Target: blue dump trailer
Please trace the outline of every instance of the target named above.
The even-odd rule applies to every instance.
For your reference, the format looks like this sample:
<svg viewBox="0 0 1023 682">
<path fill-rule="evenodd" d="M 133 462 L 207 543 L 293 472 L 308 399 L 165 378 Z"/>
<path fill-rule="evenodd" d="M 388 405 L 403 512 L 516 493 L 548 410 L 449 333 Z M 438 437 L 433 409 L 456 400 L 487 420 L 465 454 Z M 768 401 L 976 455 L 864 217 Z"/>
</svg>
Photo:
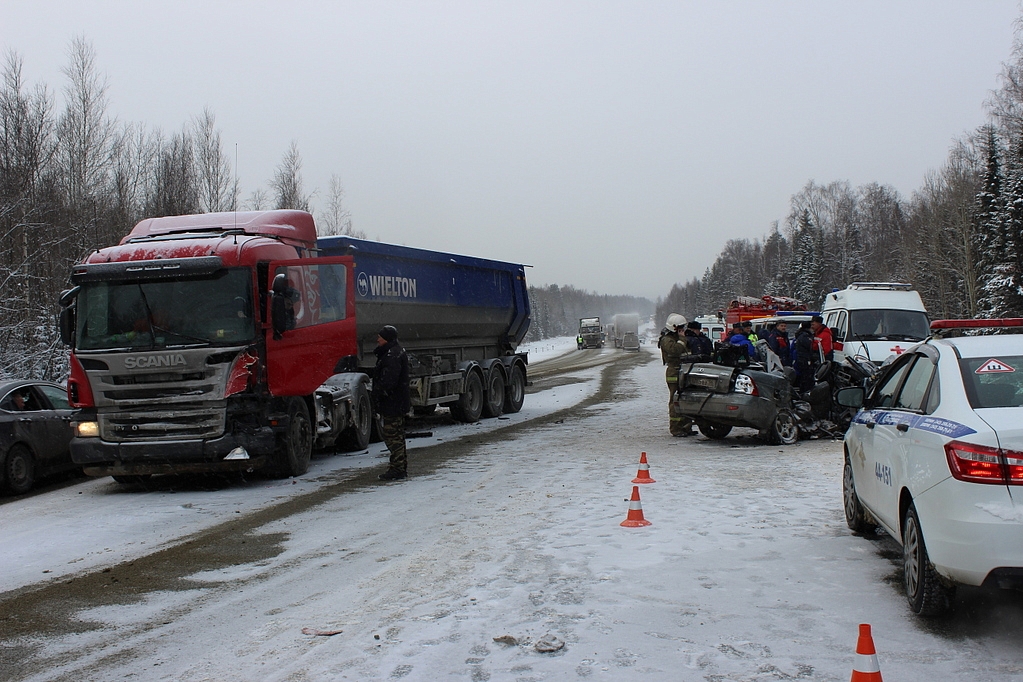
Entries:
<svg viewBox="0 0 1023 682">
<path fill-rule="evenodd" d="M 431 413 L 438 405 L 448 407 L 455 418 L 468 423 L 521 409 L 527 380 L 527 355 L 516 350 L 529 329 L 530 315 L 527 285 L 523 265 L 382 243 L 343 236 L 318 238 L 318 257 L 353 255 L 355 260 L 356 330 L 360 371 L 372 370 L 378 329 L 387 324 L 397 327 L 400 341 L 409 353 L 411 372 L 410 386 L 413 406 L 417 413 Z"/>
</svg>

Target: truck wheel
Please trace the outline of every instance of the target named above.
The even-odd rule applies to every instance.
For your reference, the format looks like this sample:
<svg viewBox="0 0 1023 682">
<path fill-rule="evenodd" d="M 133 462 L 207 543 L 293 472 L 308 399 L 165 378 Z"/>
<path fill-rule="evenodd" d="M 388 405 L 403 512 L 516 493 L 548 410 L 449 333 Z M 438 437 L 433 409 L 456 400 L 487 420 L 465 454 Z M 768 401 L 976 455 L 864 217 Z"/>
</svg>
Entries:
<svg viewBox="0 0 1023 682">
<path fill-rule="evenodd" d="M 481 379 L 477 372 L 470 372 L 465 381 L 465 389 L 456 402 L 451 404 L 451 413 L 456 420 L 465 423 L 474 423 L 479 420 L 483 407 L 483 388 Z"/>
<path fill-rule="evenodd" d="M 30 490 L 34 482 L 34 459 L 30 450 L 23 445 L 15 444 L 9 450 L 4 465 L 4 475 L 7 490 L 13 494 L 23 494 Z"/>
<path fill-rule="evenodd" d="M 505 388 L 504 412 L 509 414 L 519 412 L 522 406 L 524 401 L 526 381 L 524 369 L 518 365 L 514 365 L 511 369 L 509 380 Z"/>
<path fill-rule="evenodd" d="M 306 404 L 301 398 L 291 398 L 288 405 L 289 425 L 287 432 L 278 436 L 277 446 L 274 456 L 274 475 L 283 478 L 302 475 L 308 470 L 311 458 L 312 440 L 312 429 Z"/>
<path fill-rule="evenodd" d="M 799 430 L 794 416 L 790 410 L 779 410 L 773 423 L 770 428 L 769 434 L 771 443 L 775 445 L 790 445 L 796 443 L 799 437 Z"/>
<path fill-rule="evenodd" d="M 364 383 L 359 383 L 355 388 L 352 403 L 353 412 L 352 425 L 338 437 L 337 442 L 343 450 L 354 451 L 366 449 L 369 445 L 373 419 L 373 413 L 369 394 Z"/>
<path fill-rule="evenodd" d="M 483 411 L 483 415 L 487 417 L 499 417 L 503 412 L 505 397 L 505 383 L 504 378 L 500 371 L 496 368 L 492 368 L 487 379 L 487 387 L 484 396 Z"/>
<path fill-rule="evenodd" d="M 724 439 L 730 432 L 732 427 L 728 425 L 723 425 L 706 422 L 702 422 L 698 424 L 699 431 L 709 439 Z"/>
</svg>

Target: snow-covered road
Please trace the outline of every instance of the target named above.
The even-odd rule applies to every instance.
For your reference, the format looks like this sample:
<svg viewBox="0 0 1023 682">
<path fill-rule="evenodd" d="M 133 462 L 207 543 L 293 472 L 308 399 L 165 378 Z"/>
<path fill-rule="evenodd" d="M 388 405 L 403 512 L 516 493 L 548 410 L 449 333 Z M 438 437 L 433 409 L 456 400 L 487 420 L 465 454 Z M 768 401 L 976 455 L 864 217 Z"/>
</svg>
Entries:
<svg viewBox="0 0 1023 682">
<path fill-rule="evenodd" d="M 956 616 L 936 624 L 918 619 L 906 607 L 894 542 L 853 536 L 845 527 L 841 507 L 841 443 L 809 440 L 786 448 L 763 445 L 750 430 L 720 441 L 668 437 L 662 366 L 649 348 L 606 369 L 587 369 L 572 383 L 529 395 L 523 412 L 507 420 L 435 429 L 434 438 L 412 441 L 409 481 L 393 484 L 368 483 L 383 461 L 379 444 L 366 454 L 317 458 L 309 474 L 293 481 L 253 481 L 220 490 L 124 491 L 105 478 L 4 505 L 0 542 L 0 667 L 6 680 L 383 680 L 387 679 L 548 680 L 849 680 L 859 622 L 872 623 L 882 673 L 887 680 L 1023 680 L 1023 599 L 979 590 L 961 592 Z M 655 483 L 640 487 L 647 528 L 621 528 L 642 451 L 646 451 Z M 547 634 L 565 646 L 543 654 L 534 645 Z"/>
</svg>

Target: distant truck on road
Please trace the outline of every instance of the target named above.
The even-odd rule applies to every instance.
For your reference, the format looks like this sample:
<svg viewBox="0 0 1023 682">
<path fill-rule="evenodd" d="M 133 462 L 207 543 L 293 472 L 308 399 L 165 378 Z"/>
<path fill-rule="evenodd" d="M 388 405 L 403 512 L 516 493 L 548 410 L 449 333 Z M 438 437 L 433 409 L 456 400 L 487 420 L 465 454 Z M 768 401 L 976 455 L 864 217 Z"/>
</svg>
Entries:
<svg viewBox="0 0 1023 682">
<path fill-rule="evenodd" d="M 530 315 L 524 270 L 520 265 L 339 237 L 318 238 L 310 213 L 286 210 L 164 217 L 142 220 L 119 244 L 94 252 L 72 270 L 72 288 L 61 295 L 60 335 L 71 348 L 68 388 L 70 404 L 80 410 L 73 423 L 72 460 L 92 476 L 112 475 L 122 483 L 152 474 L 258 469 L 281 477 L 305 473 L 314 447 L 366 448 L 372 430 L 371 380 L 377 331 L 386 323 L 396 326 L 410 359 L 412 405 L 421 412 L 445 406 L 464 423 L 520 409 L 525 395 L 527 355 L 516 351 L 529 326 Z"/>
<path fill-rule="evenodd" d="M 586 348 L 603 348 L 604 342 L 603 331 L 599 317 L 591 317 L 579 319 L 579 328 L 577 338 L 577 345 L 579 350 Z"/>
<path fill-rule="evenodd" d="M 639 320 L 639 314 L 617 314 L 612 317 L 612 325 L 614 329 L 614 347 L 629 350 L 638 350 L 639 346 L 638 338 Z M 626 346 L 626 337 L 629 337 L 629 347 Z"/>
</svg>

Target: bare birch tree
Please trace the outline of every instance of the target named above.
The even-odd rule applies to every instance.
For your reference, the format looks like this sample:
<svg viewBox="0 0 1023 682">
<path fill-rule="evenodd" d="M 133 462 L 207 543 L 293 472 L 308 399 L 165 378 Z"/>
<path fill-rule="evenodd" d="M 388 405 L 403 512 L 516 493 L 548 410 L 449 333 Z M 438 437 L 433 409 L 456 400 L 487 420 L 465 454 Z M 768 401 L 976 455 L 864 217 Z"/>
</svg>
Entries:
<svg viewBox="0 0 1023 682">
<path fill-rule="evenodd" d="M 292 141 L 290 147 L 277 167 L 271 185 L 275 195 L 275 209 L 292 209 L 310 211 L 310 196 L 304 194 L 302 177 L 301 173 L 302 161 L 296 141 Z"/>
<path fill-rule="evenodd" d="M 345 192 L 339 176 L 334 173 L 330 179 L 327 200 L 327 207 L 320 215 L 317 224 L 318 232 L 324 236 L 335 235 L 342 235 L 351 236 L 362 239 L 366 238 L 365 232 L 353 230 L 351 215 L 345 203 Z"/>
<path fill-rule="evenodd" d="M 193 120 L 193 132 L 195 144 L 196 183 L 198 191 L 199 209 L 206 212 L 232 211 L 237 207 L 237 187 L 232 176 L 232 166 L 222 147 L 221 134 L 215 124 L 215 117 L 210 108 L 205 108 L 201 116 Z"/>
</svg>

